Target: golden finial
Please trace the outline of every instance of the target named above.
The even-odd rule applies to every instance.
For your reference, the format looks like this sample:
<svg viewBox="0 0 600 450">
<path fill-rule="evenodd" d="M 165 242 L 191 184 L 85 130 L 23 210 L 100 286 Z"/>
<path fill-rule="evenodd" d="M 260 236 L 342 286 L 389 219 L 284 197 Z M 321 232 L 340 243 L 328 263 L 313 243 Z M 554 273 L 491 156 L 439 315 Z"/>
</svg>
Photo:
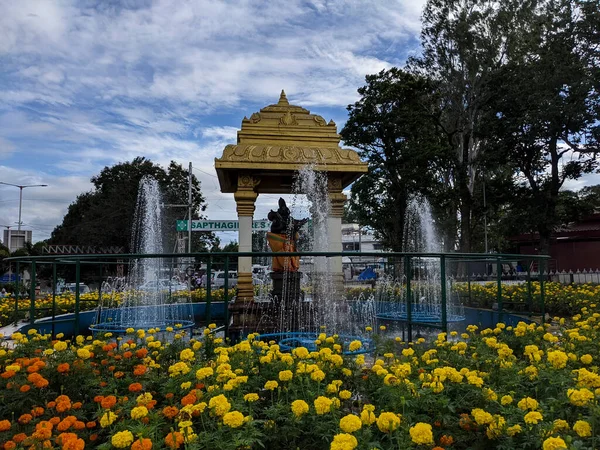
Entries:
<svg viewBox="0 0 600 450">
<path fill-rule="evenodd" d="M 289 105 L 286 95 L 283 89 L 282 89 L 278 103 L 278 105 Z"/>
</svg>

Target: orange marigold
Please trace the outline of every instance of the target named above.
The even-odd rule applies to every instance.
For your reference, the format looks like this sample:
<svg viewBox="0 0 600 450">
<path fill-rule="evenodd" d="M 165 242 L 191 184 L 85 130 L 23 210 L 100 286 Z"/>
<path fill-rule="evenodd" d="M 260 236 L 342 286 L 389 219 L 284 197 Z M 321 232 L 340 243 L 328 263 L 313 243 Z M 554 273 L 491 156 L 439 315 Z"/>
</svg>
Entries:
<svg viewBox="0 0 600 450">
<path fill-rule="evenodd" d="M 444 435 L 440 438 L 440 445 L 443 446 L 449 446 L 453 444 L 454 442 L 454 440 L 452 436 Z"/>
<path fill-rule="evenodd" d="M 0 432 L 6 431 L 10 429 L 12 425 L 10 421 L 8 420 L 1 420 L 0 423 Z"/>
<path fill-rule="evenodd" d="M 136 365 L 134 368 L 133 374 L 137 376 L 141 376 L 145 374 L 147 370 L 146 366 L 142 365 Z"/>
<path fill-rule="evenodd" d="M 117 398 L 113 395 L 109 395 L 109 396 L 104 397 L 101 402 L 101 406 L 105 409 L 109 409 L 113 407 L 116 403 L 117 402 Z"/>
<path fill-rule="evenodd" d="M 184 396 L 181 401 L 181 404 L 185 406 L 188 405 L 194 404 L 197 400 L 197 398 L 195 392 L 196 391 L 191 391 L 191 392 Z"/>
<path fill-rule="evenodd" d="M 70 370 L 70 366 L 69 363 L 62 363 L 58 365 L 57 370 L 60 373 L 65 373 L 69 371 Z"/>
<path fill-rule="evenodd" d="M 97 425 L 98 424 L 94 421 L 90 421 L 85 424 L 86 426 L 86 428 L 91 429 L 96 427 Z"/>
<path fill-rule="evenodd" d="M 141 438 L 137 440 L 131 445 L 131 450 L 151 450 L 152 446 L 152 442 L 151 439 L 147 438 Z"/>
<path fill-rule="evenodd" d="M 143 388 L 142 384 L 140 383 L 135 382 L 130 384 L 128 390 L 131 392 L 140 392 Z"/>
<path fill-rule="evenodd" d="M 53 424 L 48 421 L 42 421 L 36 424 L 35 431 L 32 435 L 35 439 L 41 440 L 45 440 L 49 439 L 52 435 Z"/>
<path fill-rule="evenodd" d="M 43 408 L 39 406 L 35 406 L 31 411 L 32 416 L 34 417 L 38 417 L 44 414 L 45 411 L 44 408 Z"/>
<path fill-rule="evenodd" d="M 117 378 L 121 378 L 125 376 L 125 373 L 121 371 L 118 371 L 114 373 L 114 377 Z"/>
<path fill-rule="evenodd" d="M 12 377 L 16 375 L 16 372 L 12 371 L 6 371 L 1 374 L 0 375 L 2 378 L 7 379 Z"/>
<path fill-rule="evenodd" d="M 49 420 L 53 425 L 57 425 L 61 421 L 60 417 L 55 416 L 55 417 L 50 418 Z"/>
<path fill-rule="evenodd" d="M 178 408 L 174 406 L 166 406 L 168 407 L 164 407 L 162 411 L 164 416 L 170 419 L 176 416 L 179 412 Z"/>
<path fill-rule="evenodd" d="M 127 351 L 123 353 L 123 357 L 126 359 L 128 359 L 132 358 L 133 354 L 131 351 Z"/>
<path fill-rule="evenodd" d="M 82 403 L 80 402 L 76 402 L 72 404 L 72 408 L 78 410 L 76 409 L 81 409 L 82 405 Z"/>
<path fill-rule="evenodd" d="M 13 450 L 16 448 L 17 444 L 13 441 L 10 440 L 5 443 L 4 442 L 3 449 L 6 450 Z"/>
<path fill-rule="evenodd" d="M 17 433 L 19 434 L 14 435 L 12 439 L 13 441 L 17 443 L 17 444 L 23 442 L 26 438 L 27 440 L 27 435 L 24 433 Z"/>
<path fill-rule="evenodd" d="M 18 418 L 18 422 L 21 424 L 25 424 L 29 423 L 32 419 L 33 418 L 31 414 L 23 414 Z"/>
<path fill-rule="evenodd" d="M 142 359 L 146 357 L 148 353 L 148 350 L 145 348 L 140 348 L 142 349 L 138 349 L 135 353 L 138 358 Z"/>
<path fill-rule="evenodd" d="M 175 432 L 170 432 L 165 438 L 165 443 L 169 448 L 173 449 L 177 449 L 184 443 L 184 439 L 182 434 L 180 432 L 174 431 Z"/>
<path fill-rule="evenodd" d="M 19 388 L 20 393 L 21 392 L 24 393 L 28 392 L 31 388 L 31 386 L 27 384 L 23 385 Z"/>
</svg>

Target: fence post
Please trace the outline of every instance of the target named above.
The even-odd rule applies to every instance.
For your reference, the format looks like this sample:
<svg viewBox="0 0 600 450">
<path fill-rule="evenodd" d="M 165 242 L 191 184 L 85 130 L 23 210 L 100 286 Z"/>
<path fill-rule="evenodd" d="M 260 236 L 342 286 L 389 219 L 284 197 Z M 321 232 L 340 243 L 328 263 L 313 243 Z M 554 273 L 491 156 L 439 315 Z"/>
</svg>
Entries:
<svg viewBox="0 0 600 450">
<path fill-rule="evenodd" d="M 75 280 L 76 284 L 75 289 L 75 301 L 74 334 L 75 336 L 79 335 L 79 322 L 80 300 L 80 281 L 81 269 L 80 260 L 77 258 L 75 266 Z"/>
<path fill-rule="evenodd" d="M 20 279 L 19 275 L 20 271 L 20 265 L 18 260 L 16 263 L 16 268 L 15 289 L 14 293 L 15 297 L 15 314 L 14 319 L 15 325 L 18 321 L 19 315 L 19 303 Z"/>
<path fill-rule="evenodd" d="M 31 262 L 31 266 L 30 289 L 30 324 L 33 324 L 35 320 L 35 297 L 36 275 L 36 262 L 34 258 Z"/>
<path fill-rule="evenodd" d="M 529 263 L 527 266 L 527 287 L 528 291 L 527 296 L 527 306 L 529 313 L 530 317 L 533 313 L 533 301 L 532 297 L 531 280 L 531 266 Z"/>
<path fill-rule="evenodd" d="M 211 318 L 211 314 L 212 290 L 211 281 L 212 261 L 212 257 L 210 253 L 208 256 L 206 274 L 207 272 L 207 279 L 206 296 L 205 315 L 206 325 L 209 326 Z"/>
<path fill-rule="evenodd" d="M 412 275 L 411 262 L 411 256 L 406 254 L 405 259 L 405 266 L 406 288 L 406 300 L 407 318 L 408 340 L 410 343 L 412 340 L 412 303 L 411 280 Z"/>
<path fill-rule="evenodd" d="M 502 322 L 503 318 L 503 308 L 502 285 L 502 261 L 500 257 L 498 257 L 497 260 L 497 301 L 499 317 L 499 322 Z"/>
<path fill-rule="evenodd" d="M 225 321 L 224 328 L 225 337 L 228 337 L 229 326 L 228 313 L 228 288 L 229 288 L 228 284 L 229 260 L 229 256 L 225 256 L 224 269 L 225 273 L 224 286 L 224 300 L 223 298 L 224 306 L 224 317 Z"/>
<path fill-rule="evenodd" d="M 53 261 L 52 265 L 53 269 L 52 294 L 52 336 L 54 339 L 55 335 L 55 328 L 56 306 L 56 292 L 57 276 L 57 272 L 56 261 Z"/>
<path fill-rule="evenodd" d="M 441 313 L 442 327 L 443 332 L 447 333 L 448 329 L 447 324 L 447 297 L 446 274 L 446 260 L 445 255 L 441 255 L 440 259 L 440 263 L 441 271 L 440 269 L 441 285 L 441 293 L 442 309 Z"/>
<path fill-rule="evenodd" d="M 540 289 L 541 315 L 541 320 L 543 325 L 545 322 L 545 276 L 546 260 L 542 261 L 542 270 L 540 270 Z"/>
</svg>

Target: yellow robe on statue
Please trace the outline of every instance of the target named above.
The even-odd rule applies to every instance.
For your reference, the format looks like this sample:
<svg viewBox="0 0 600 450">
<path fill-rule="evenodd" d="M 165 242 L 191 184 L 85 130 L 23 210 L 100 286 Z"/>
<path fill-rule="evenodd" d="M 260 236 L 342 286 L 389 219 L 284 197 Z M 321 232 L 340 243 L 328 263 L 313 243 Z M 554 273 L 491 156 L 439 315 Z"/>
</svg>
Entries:
<svg viewBox="0 0 600 450">
<path fill-rule="evenodd" d="M 270 247 L 274 253 L 281 252 L 295 252 L 296 249 L 294 241 L 288 240 L 286 235 L 267 232 L 267 240 Z M 286 271 L 291 272 L 296 272 L 299 270 L 300 258 L 296 256 L 294 257 L 281 257 L 273 256 L 272 269 L 275 272 L 282 272 Z M 297 235 L 294 237 L 297 239 Z"/>
</svg>

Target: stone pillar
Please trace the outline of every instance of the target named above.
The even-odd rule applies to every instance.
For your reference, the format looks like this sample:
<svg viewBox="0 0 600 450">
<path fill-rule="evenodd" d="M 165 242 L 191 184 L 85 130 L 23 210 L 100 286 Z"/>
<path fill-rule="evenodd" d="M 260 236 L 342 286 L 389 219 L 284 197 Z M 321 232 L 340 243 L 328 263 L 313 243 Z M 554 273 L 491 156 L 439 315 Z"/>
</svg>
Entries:
<svg viewBox="0 0 600 450">
<path fill-rule="evenodd" d="M 344 210 L 344 205 L 347 199 L 345 195 L 341 192 L 342 188 L 341 179 L 337 178 L 330 178 L 328 184 L 331 209 L 328 219 L 328 233 L 329 247 L 328 251 L 333 252 L 340 252 L 343 250 L 341 225 L 342 225 L 342 218 Z M 338 287 L 343 288 L 343 281 L 342 256 L 330 258 L 329 262 L 332 278 L 332 282 Z"/>
<path fill-rule="evenodd" d="M 233 196 L 236 202 L 239 225 L 239 232 L 238 239 L 240 252 L 252 252 L 252 227 L 253 215 L 255 208 L 255 202 L 258 195 L 254 190 L 260 181 L 258 178 L 247 175 L 239 175 L 237 190 Z M 252 257 L 238 257 L 238 269 L 237 302 L 241 301 L 248 302 L 253 300 L 254 293 L 252 277 Z"/>
</svg>

